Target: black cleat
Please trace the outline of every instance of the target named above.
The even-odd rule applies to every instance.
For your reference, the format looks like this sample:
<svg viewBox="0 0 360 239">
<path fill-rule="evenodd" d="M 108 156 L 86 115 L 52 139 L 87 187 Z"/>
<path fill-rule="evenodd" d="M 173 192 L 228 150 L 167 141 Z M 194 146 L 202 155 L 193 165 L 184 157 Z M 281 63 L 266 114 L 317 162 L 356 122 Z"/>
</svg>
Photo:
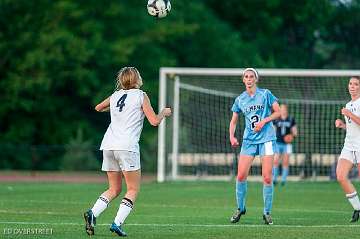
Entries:
<svg viewBox="0 0 360 239">
<path fill-rule="evenodd" d="M 352 217 L 350 221 L 350 222 L 354 223 L 352 222 L 357 222 L 359 220 L 360 214 L 360 210 L 354 210 Z"/>
<path fill-rule="evenodd" d="M 94 235 L 94 227 L 96 224 L 96 219 L 91 210 L 88 210 L 88 211 L 84 213 L 85 225 L 86 233 L 90 236 Z"/>
<path fill-rule="evenodd" d="M 273 225 L 273 223 L 272 218 L 270 214 L 264 214 L 263 217 L 263 221 L 264 219 L 265 224 L 269 225 Z"/>
<path fill-rule="evenodd" d="M 237 209 L 233 215 L 230 219 L 231 224 L 232 223 L 236 223 L 239 222 L 241 215 L 245 215 L 246 213 L 246 209 L 243 210 L 245 211 L 240 211 L 240 209 Z"/>
</svg>

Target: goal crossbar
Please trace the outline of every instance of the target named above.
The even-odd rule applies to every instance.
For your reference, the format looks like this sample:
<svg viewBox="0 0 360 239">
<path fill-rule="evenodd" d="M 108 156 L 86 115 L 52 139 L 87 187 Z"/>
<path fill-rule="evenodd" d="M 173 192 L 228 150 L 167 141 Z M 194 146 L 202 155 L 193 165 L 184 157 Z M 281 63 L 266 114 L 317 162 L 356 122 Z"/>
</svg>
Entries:
<svg viewBox="0 0 360 239">
<path fill-rule="evenodd" d="M 203 78 L 196 78 L 205 81 L 209 76 L 222 77 L 232 77 L 241 76 L 245 68 L 189 68 L 167 67 L 161 67 L 159 74 L 159 110 L 160 110 L 167 106 L 167 94 L 168 90 L 173 90 L 175 93 L 172 106 L 174 111 L 173 120 L 173 131 L 172 139 L 166 137 L 166 121 L 164 121 L 159 125 L 158 134 L 157 182 L 162 182 L 166 180 L 167 176 L 165 172 L 167 154 L 166 149 L 166 142 L 173 140 L 173 149 L 172 156 L 176 159 L 178 152 L 178 145 L 174 141 L 178 140 L 179 128 L 179 108 L 179 93 L 180 89 L 190 90 L 196 92 L 204 93 L 204 94 L 231 98 L 235 98 L 237 94 L 220 90 L 209 89 L 201 86 L 188 84 L 181 82 L 181 76 L 208 76 Z M 295 77 L 308 78 L 315 77 L 319 78 L 326 77 L 348 77 L 357 75 L 360 75 L 360 70 L 336 70 L 314 69 L 257 69 L 259 73 L 260 77 Z M 323 100 L 311 99 L 302 99 L 302 103 L 314 105 L 319 104 L 323 104 Z M 176 179 L 177 171 L 177 161 L 173 160 L 171 168 L 172 173 L 169 178 Z M 332 105 L 341 105 L 347 102 L 343 100 L 332 100 L 328 99 L 325 104 Z M 294 103 L 298 102 L 298 99 L 287 98 L 282 102 L 287 103 Z M 173 81 L 174 89 L 168 89 L 167 80 Z"/>
</svg>

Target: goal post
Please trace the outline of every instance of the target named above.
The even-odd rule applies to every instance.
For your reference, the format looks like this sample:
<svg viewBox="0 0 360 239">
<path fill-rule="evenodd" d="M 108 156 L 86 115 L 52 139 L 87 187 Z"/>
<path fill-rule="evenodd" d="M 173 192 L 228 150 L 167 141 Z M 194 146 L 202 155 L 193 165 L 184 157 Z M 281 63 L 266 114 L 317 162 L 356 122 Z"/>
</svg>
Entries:
<svg viewBox="0 0 360 239">
<path fill-rule="evenodd" d="M 180 68 L 162 67 L 159 73 L 160 86 L 159 91 L 159 110 L 168 107 L 172 107 L 173 115 L 161 123 L 158 130 L 158 159 L 157 178 L 158 182 L 181 179 L 198 180 L 232 179 L 236 173 L 236 162 L 239 151 L 231 148 L 228 137 L 228 126 L 232 115 L 231 108 L 235 98 L 245 89 L 241 78 L 243 69 L 211 68 Z M 360 70 L 328 70 L 306 69 L 258 69 L 260 79 L 257 87 L 269 89 L 278 98 L 280 103 L 284 103 L 288 105 L 290 115 L 294 117 L 298 127 L 299 135 L 293 143 L 294 151 L 290 158 L 290 177 L 299 178 L 310 177 L 314 179 L 323 178 L 330 178 L 334 170 L 335 163 L 342 146 L 345 132 L 334 127 L 334 120 L 341 117 L 340 110 L 350 99 L 347 90 L 349 76 L 360 75 Z M 254 176 L 261 176 L 261 162 L 255 158 L 250 174 Z M 240 115 L 236 133 L 237 138 L 241 142 L 245 122 Z"/>
</svg>

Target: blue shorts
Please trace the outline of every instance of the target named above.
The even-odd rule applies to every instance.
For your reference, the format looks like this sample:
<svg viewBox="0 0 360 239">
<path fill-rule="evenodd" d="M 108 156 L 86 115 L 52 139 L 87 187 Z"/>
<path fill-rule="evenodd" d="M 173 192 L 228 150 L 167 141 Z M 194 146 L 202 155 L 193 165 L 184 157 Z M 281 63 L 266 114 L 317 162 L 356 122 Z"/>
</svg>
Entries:
<svg viewBox="0 0 360 239">
<path fill-rule="evenodd" d="M 275 153 L 282 154 L 291 154 L 292 152 L 292 146 L 293 145 L 284 143 L 278 142 L 277 143 L 277 152 Z"/>
<path fill-rule="evenodd" d="M 276 142 L 274 139 L 273 141 L 269 141 L 264 143 L 256 144 L 242 143 L 240 155 L 245 155 L 254 156 L 258 155 L 262 156 L 269 155 L 273 155 L 277 152 L 276 147 Z"/>
</svg>

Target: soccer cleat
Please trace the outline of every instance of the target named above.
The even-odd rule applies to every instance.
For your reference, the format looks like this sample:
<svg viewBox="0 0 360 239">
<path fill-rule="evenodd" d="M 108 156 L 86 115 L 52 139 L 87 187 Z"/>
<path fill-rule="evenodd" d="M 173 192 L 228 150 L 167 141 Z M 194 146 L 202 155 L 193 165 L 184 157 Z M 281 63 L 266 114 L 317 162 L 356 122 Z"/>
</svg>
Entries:
<svg viewBox="0 0 360 239">
<path fill-rule="evenodd" d="M 122 230 L 121 226 L 122 225 L 118 226 L 113 222 L 110 228 L 110 231 L 115 233 L 119 236 L 120 236 L 124 237 L 128 235 Z"/>
<path fill-rule="evenodd" d="M 86 232 L 89 236 L 94 235 L 94 227 L 96 224 L 96 218 L 93 214 L 90 208 L 88 211 L 84 213 L 85 224 L 86 224 L 85 226 Z"/>
<path fill-rule="evenodd" d="M 232 223 L 236 223 L 239 222 L 241 215 L 247 214 L 246 213 L 246 209 L 243 210 L 245 211 L 240 211 L 240 209 L 237 209 L 233 215 L 230 219 L 231 224 Z"/>
<path fill-rule="evenodd" d="M 360 214 L 360 210 L 354 210 L 352 217 L 353 218 L 349 221 L 352 222 L 357 222 L 359 219 Z"/>
<path fill-rule="evenodd" d="M 273 223 L 272 218 L 270 214 L 264 214 L 263 217 L 263 221 L 264 219 L 265 224 L 269 225 L 273 225 Z"/>
</svg>

